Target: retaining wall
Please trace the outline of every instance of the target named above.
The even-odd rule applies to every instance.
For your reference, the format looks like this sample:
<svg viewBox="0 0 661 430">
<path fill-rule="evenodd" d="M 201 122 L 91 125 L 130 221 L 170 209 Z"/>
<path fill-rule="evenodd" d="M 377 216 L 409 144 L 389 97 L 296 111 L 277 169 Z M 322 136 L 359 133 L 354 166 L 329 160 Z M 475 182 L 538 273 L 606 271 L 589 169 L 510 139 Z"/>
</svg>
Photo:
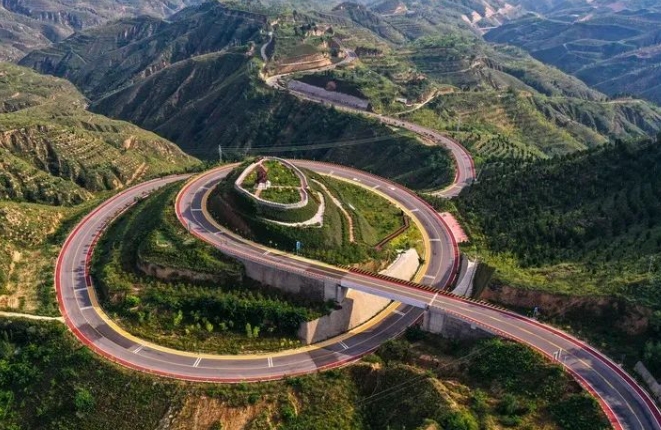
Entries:
<svg viewBox="0 0 661 430">
<path fill-rule="evenodd" d="M 334 300 L 341 302 L 345 295 L 342 288 L 333 281 L 309 277 L 302 273 L 291 273 L 278 268 L 273 267 L 250 261 L 240 260 L 244 264 L 246 276 L 261 283 L 288 293 L 297 295 L 308 300 L 315 301 L 323 301 Z"/>
<path fill-rule="evenodd" d="M 648 387 L 651 393 L 653 394 L 657 401 L 661 403 L 661 384 L 659 384 L 655 378 L 648 370 L 640 360 L 635 366 L 635 370 L 642 378 Z"/>
<path fill-rule="evenodd" d="M 247 176 L 259 165 L 266 159 L 264 159 L 254 163 L 246 168 L 239 176 L 235 182 L 234 185 L 235 190 L 262 205 L 276 209 L 287 210 L 300 209 L 306 207 L 309 201 L 309 197 L 307 189 L 308 187 L 307 179 L 300 169 L 288 161 L 283 159 L 273 157 L 269 159 L 277 160 L 292 170 L 300 180 L 301 187 L 299 190 L 301 195 L 301 199 L 299 202 L 288 204 L 270 201 L 261 198 L 249 191 L 245 189 L 242 185 Z"/>
<path fill-rule="evenodd" d="M 391 300 L 367 293 L 351 289 L 341 288 L 346 294 L 341 303 L 342 307 L 319 319 L 301 324 L 297 336 L 306 344 L 316 343 L 341 334 L 369 321 L 390 304 Z M 419 257 L 415 249 L 410 249 L 398 257 L 388 268 L 381 273 L 401 279 L 410 280 L 415 274 L 419 266 Z"/>
<path fill-rule="evenodd" d="M 473 324 L 460 319 L 445 313 L 439 308 L 429 308 L 424 312 L 423 330 L 440 335 L 445 338 L 450 339 L 480 339 L 494 336 L 493 334 L 482 329 Z"/>
</svg>

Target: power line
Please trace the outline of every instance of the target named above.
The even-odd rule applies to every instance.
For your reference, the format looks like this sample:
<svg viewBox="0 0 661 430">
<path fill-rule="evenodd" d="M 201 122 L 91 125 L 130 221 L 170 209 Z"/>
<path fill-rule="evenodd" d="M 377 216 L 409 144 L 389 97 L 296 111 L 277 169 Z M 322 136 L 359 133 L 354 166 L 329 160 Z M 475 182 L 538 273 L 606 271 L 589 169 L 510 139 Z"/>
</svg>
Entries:
<svg viewBox="0 0 661 430">
<path fill-rule="evenodd" d="M 408 386 L 423 380 L 430 376 L 427 374 L 423 374 L 388 388 L 358 401 L 357 404 L 367 403 L 371 401 L 381 400 L 381 399 L 400 392 L 409 387 Z M 465 356 L 455 360 L 453 360 L 437 368 L 440 369 L 464 362 L 470 358 L 482 352 L 489 347 L 485 346 L 471 352 Z"/>
</svg>

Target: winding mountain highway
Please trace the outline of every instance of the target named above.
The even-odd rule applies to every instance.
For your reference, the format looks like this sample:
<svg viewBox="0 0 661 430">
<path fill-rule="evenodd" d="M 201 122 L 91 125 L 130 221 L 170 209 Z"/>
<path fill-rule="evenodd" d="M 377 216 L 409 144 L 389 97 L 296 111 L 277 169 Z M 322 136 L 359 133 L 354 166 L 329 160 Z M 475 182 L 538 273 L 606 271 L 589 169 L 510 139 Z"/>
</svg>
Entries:
<svg viewBox="0 0 661 430">
<path fill-rule="evenodd" d="M 135 203 L 136 199 L 172 182 L 182 180 L 187 176 L 174 176 L 147 182 L 128 189 L 107 201 L 83 219 L 67 239 L 57 261 L 55 279 L 59 305 L 67 325 L 82 342 L 98 353 L 112 361 L 134 369 L 186 380 L 224 382 L 261 381 L 308 373 L 347 364 L 372 351 L 387 339 L 396 336 L 420 318 L 424 307 L 435 294 L 420 295 L 413 289 L 404 294 L 398 291 L 403 285 L 392 281 L 388 283 L 391 297 L 404 303 L 395 306 L 394 312 L 385 313 L 343 336 L 308 347 L 280 353 L 244 356 L 228 356 L 188 353 L 158 346 L 134 337 L 112 322 L 99 306 L 89 272 L 89 265 L 95 244 L 106 227 L 119 214 Z M 319 278 L 327 278 L 357 286 L 366 291 L 378 291 L 382 281 L 312 261 L 289 256 L 277 251 L 267 254 L 263 248 L 219 228 L 205 212 L 205 202 L 209 191 L 232 170 L 233 166 L 223 166 L 193 179 L 181 190 L 176 203 L 177 216 L 193 235 L 214 245 L 227 254 Z M 338 166 L 297 160 L 295 164 L 325 174 L 331 174 L 359 183 L 398 201 L 429 236 L 427 252 L 434 256 L 427 265 L 423 274 L 428 284 L 440 287 L 450 282 L 457 269 L 456 245 L 443 222 L 429 206 L 408 190 L 366 173 Z"/>
<path fill-rule="evenodd" d="M 244 356 L 226 356 L 184 352 L 158 346 L 132 336 L 110 320 L 99 305 L 89 272 L 89 264 L 96 242 L 109 223 L 138 199 L 167 184 L 189 178 L 186 174 L 157 179 L 134 186 L 108 200 L 84 218 L 67 238 L 56 263 L 55 282 L 60 309 L 67 325 L 82 342 L 97 353 L 116 363 L 145 372 L 192 381 L 236 382 L 273 380 L 288 376 L 304 374 L 344 365 L 375 349 L 384 341 L 397 335 L 420 318 L 425 311 L 449 314 L 496 334 L 527 344 L 551 359 L 556 359 L 582 385 L 598 399 L 615 429 L 661 430 L 661 413 L 651 398 L 632 377 L 600 352 L 570 335 L 539 322 L 490 305 L 453 296 L 442 290 L 452 282 L 457 270 L 458 255 L 456 242 L 441 218 L 429 205 L 405 188 L 378 177 L 346 167 L 311 161 L 291 160 L 300 167 L 354 182 L 384 195 L 402 207 L 423 231 L 426 245 L 427 262 L 421 275 L 422 284 L 408 283 L 337 268 L 271 250 L 236 236 L 216 224 L 206 212 L 206 201 L 212 188 L 229 173 L 233 166 L 223 166 L 188 180 L 176 199 L 176 215 L 193 235 L 215 246 L 226 254 L 313 278 L 329 280 L 343 286 L 389 298 L 397 302 L 394 312 L 383 313 L 363 326 L 340 337 L 308 347 L 278 353 Z M 423 127 L 396 119 L 367 113 L 391 125 L 403 127 L 436 140 L 447 147 L 456 159 L 457 173 L 454 184 L 441 194 L 448 196 L 455 195 L 474 179 L 474 169 L 469 155 L 459 144 Z"/>
</svg>

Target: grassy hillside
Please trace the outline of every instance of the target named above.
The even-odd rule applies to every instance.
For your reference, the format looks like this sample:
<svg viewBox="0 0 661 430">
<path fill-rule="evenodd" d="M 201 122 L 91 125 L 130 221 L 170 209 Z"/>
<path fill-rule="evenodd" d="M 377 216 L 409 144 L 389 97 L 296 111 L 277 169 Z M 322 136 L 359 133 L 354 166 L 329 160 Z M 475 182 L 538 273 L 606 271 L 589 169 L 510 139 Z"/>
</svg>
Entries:
<svg viewBox="0 0 661 430">
<path fill-rule="evenodd" d="M 243 169 L 237 169 L 213 191 L 209 201 L 209 211 L 220 223 L 246 237 L 262 244 L 293 253 L 297 240 L 302 243 L 301 255 L 336 265 L 356 265 L 376 271 L 382 270 L 395 258 L 397 249 L 418 248 L 418 252 L 423 253 L 423 248 L 416 243 L 422 237 L 420 232 L 414 224 L 396 240 L 397 248 L 389 244 L 378 250 L 374 247 L 405 224 L 402 211 L 382 197 L 360 187 L 340 180 L 315 174 L 304 170 L 308 177 L 311 191 L 308 205 L 301 209 L 284 211 L 262 206 L 235 191 L 233 185 L 236 178 Z M 277 225 L 269 220 L 292 223 L 308 221 L 316 215 L 324 203 L 323 225 L 300 227 Z M 334 198 L 341 202 L 345 213 L 332 202 Z"/>
<path fill-rule="evenodd" d="M 114 319 L 131 333 L 160 344 L 183 350 L 231 354 L 259 351 L 271 351 L 300 345 L 296 333 L 300 323 L 320 317 L 327 309 L 324 303 L 308 303 L 244 278 L 241 264 L 225 256 L 213 247 L 191 238 L 174 214 L 174 199 L 182 184 L 175 184 L 158 191 L 115 222 L 104 236 L 94 257 L 92 272 L 103 306 Z M 158 278 L 153 274 L 160 271 Z"/>
<path fill-rule="evenodd" d="M 608 427 L 594 400 L 584 394 L 557 366 L 548 364 L 530 350 L 502 341 L 484 341 L 459 347 L 433 337 L 412 344 L 400 341 L 385 346 L 365 362 L 343 369 L 277 382 L 259 384 L 215 385 L 181 383 L 127 371 L 102 360 L 77 344 L 62 325 L 55 323 L 1 320 L 0 325 L 0 376 L 0 398 L 4 402 L 2 428 L 75 428 L 89 430 L 113 428 L 117 430 L 167 428 L 178 430 L 232 428 L 255 430 L 277 427 L 286 430 L 303 429 L 366 430 L 388 428 L 466 430 L 494 427 L 532 428 L 547 430 L 604 430 Z"/>
<path fill-rule="evenodd" d="M 133 0 L 101 0 L 87 1 L 65 0 L 11 0 L 3 2 L 0 11 L 0 26 L 3 30 L 3 37 L 0 43 L 0 60 L 6 61 L 19 59 L 33 49 L 40 48 L 64 39 L 73 33 L 117 18 L 147 14 L 159 17 L 166 17 L 186 6 L 203 2 L 200 0 L 160 0 L 145 2 Z"/>
<path fill-rule="evenodd" d="M 68 230 L 81 215 L 109 193 L 150 177 L 191 168 L 200 164 L 168 141 L 130 124 L 87 112 L 84 98 L 72 85 L 63 80 L 39 75 L 28 69 L 3 63 L 0 67 L 0 132 L 0 208 L 4 221 L 0 231 L 0 307 L 54 313 L 52 290 L 52 266 L 60 244 Z"/>
</svg>

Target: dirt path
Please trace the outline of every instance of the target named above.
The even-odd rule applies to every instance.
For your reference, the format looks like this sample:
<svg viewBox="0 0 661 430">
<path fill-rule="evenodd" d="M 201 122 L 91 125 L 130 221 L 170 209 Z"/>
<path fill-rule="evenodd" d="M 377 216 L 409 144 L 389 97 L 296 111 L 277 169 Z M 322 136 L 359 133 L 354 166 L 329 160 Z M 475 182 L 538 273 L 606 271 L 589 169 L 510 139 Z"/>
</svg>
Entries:
<svg viewBox="0 0 661 430">
<path fill-rule="evenodd" d="M 54 321 L 64 322 L 63 317 L 52 317 L 37 315 L 28 314 L 12 312 L 8 312 L 0 311 L 0 317 L 9 318 L 21 318 L 33 320 Z"/>
<path fill-rule="evenodd" d="M 349 239 L 350 243 L 355 243 L 354 229 L 353 220 L 349 213 L 346 210 L 342 204 L 327 188 L 324 184 L 318 181 L 314 180 L 314 182 L 318 184 L 327 194 L 338 208 L 344 215 L 347 220 L 349 227 Z"/>
</svg>

